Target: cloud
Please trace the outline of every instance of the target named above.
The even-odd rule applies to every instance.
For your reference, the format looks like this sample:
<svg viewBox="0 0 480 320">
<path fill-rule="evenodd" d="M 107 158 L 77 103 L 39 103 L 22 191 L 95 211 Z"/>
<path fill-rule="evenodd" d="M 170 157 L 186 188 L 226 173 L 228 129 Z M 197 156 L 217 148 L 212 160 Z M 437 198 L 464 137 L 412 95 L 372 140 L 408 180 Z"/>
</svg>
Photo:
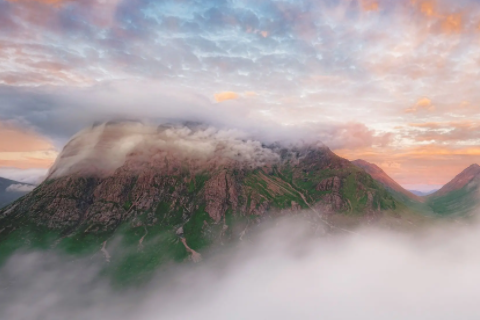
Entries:
<svg viewBox="0 0 480 320">
<path fill-rule="evenodd" d="M 233 130 L 219 130 L 213 127 L 193 125 L 173 125 L 167 124 L 159 126 L 146 125 L 138 122 L 120 122 L 99 124 L 81 131 L 70 140 L 60 154 L 49 172 L 48 178 L 56 178 L 75 174 L 88 175 L 98 175 L 102 176 L 112 174 L 121 166 L 125 164 L 133 171 L 137 168 L 144 169 L 145 164 L 154 162 L 166 172 L 172 168 L 172 163 L 180 161 L 184 165 L 188 165 L 192 171 L 208 168 L 235 161 L 239 167 L 256 167 L 273 163 L 279 160 L 280 156 L 270 149 L 263 146 L 261 142 L 249 139 L 239 131 Z"/>
<path fill-rule="evenodd" d="M 72 1 L 74 0 L 9 0 L 7 1 L 16 2 L 37 2 L 46 4 L 57 5 L 65 2 Z"/>
<path fill-rule="evenodd" d="M 32 185 L 20 184 L 13 184 L 9 186 L 6 189 L 7 192 L 30 192 L 34 190 L 35 188 L 36 187 Z"/>
<path fill-rule="evenodd" d="M 0 270 L 0 280 L 5 289 L 0 292 L 0 314 L 2 318 L 14 320 L 35 318 L 50 319 L 122 319 L 126 320 L 181 319 L 215 320 L 220 319 L 290 319 L 300 317 L 304 319 L 406 319 L 419 320 L 430 319 L 445 320 L 454 318 L 475 319 L 479 313 L 476 302 L 480 292 L 478 285 L 480 260 L 477 244 L 480 240 L 477 226 L 444 226 L 416 233 L 358 229 L 354 235 L 339 235 L 311 238 L 312 230 L 294 221 L 287 221 L 237 246 L 224 247 L 223 253 L 196 266 L 178 265 L 163 270 L 150 283 L 131 290 L 116 290 L 99 276 L 102 272 L 101 253 L 89 257 L 72 259 L 50 251 L 18 253 L 11 257 Z"/>
<path fill-rule="evenodd" d="M 57 152 L 51 142 L 46 138 L 36 133 L 31 128 L 22 128 L 6 122 L 0 122 L 0 167 L 7 167 L 14 166 L 25 169 L 28 168 L 37 168 L 41 167 L 46 168 L 50 167 L 57 155 Z"/>
<path fill-rule="evenodd" d="M 349 0 L 317 1 L 194 1 L 188 6 L 179 5 L 178 1 L 101 1 L 95 0 L 62 2 L 59 6 L 33 1 L 0 1 L 0 94 L 0 113 L 3 119 L 14 119 L 48 137 L 59 150 L 71 135 L 94 122 L 117 118 L 173 118 L 239 127 L 243 130 L 264 131 L 262 136 L 285 138 L 286 126 L 296 139 L 308 122 L 331 131 L 329 123 L 360 122 L 379 135 L 389 132 L 403 139 L 395 147 L 407 149 L 422 143 L 394 128 L 408 124 L 412 116 L 398 113 L 407 110 L 418 122 L 428 122 L 429 108 L 435 107 L 435 121 L 449 121 L 453 118 L 479 118 L 480 92 L 476 89 L 479 51 L 478 40 L 480 9 L 474 0 L 446 1 L 371 1 Z M 213 102 L 220 87 L 238 95 L 237 99 L 223 100 L 229 108 L 220 108 Z M 417 106 L 414 101 L 424 96 L 435 102 L 427 107 Z M 254 99 L 245 100 L 252 89 L 259 93 Z M 341 145 L 333 135 L 325 135 L 334 145 Z M 469 101 L 470 108 L 456 108 L 462 101 Z M 34 166 L 48 166 L 47 162 L 39 159 Z M 3 165 L 16 165 L 13 161 L 4 159 Z"/>
<path fill-rule="evenodd" d="M 449 34 L 458 34 L 465 31 L 465 24 L 466 20 L 469 20 L 465 9 L 473 5 L 466 0 L 461 6 L 452 5 L 445 1 L 440 1 L 432 0 L 422 1 L 412 0 L 411 2 L 427 19 L 437 22 L 431 25 L 432 32 L 433 31 Z M 437 23 L 441 27 L 437 28 Z"/>
<path fill-rule="evenodd" d="M 480 129 L 480 121 L 474 121 L 468 120 L 466 121 L 442 122 L 410 123 L 409 126 L 417 129 L 417 130 L 409 132 L 409 135 L 417 141 L 432 141 L 443 144 L 446 142 L 458 142 L 462 141 L 463 145 L 475 145 L 480 138 L 478 133 Z"/>
<path fill-rule="evenodd" d="M 378 2 L 377 1 L 369 0 L 363 0 L 361 1 L 362 9 L 365 11 L 378 11 L 380 6 Z"/>
<path fill-rule="evenodd" d="M 365 124 L 352 122 L 351 123 L 331 125 L 324 124 L 323 128 L 322 128 L 317 131 L 321 142 L 322 140 L 326 145 L 335 150 L 340 150 L 344 149 L 353 150 L 368 148 L 375 146 L 385 147 L 390 143 L 393 137 L 391 133 L 385 132 L 387 133 L 378 132 L 369 128 Z"/>
<path fill-rule="evenodd" d="M 72 135 L 96 122 L 102 122 L 119 119 L 144 120 L 155 123 L 181 123 L 186 121 L 203 123 L 221 129 L 235 129 L 250 133 L 252 137 L 265 143 L 281 141 L 294 144 L 304 140 L 313 143 L 321 141 L 333 148 L 347 145 L 351 147 L 366 146 L 370 144 L 381 145 L 388 143 L 388 135 L 383 132 L 371 129 L 364 124 L 352 122 L 346 124 L 341 122 L 331 123 L 317 114 L 315 108 L 305 108 L 271 109 L 271 105 L 264 101 L 264 95 L 242 94 L 242 99 L 229 100 L 228 108 L 224 108 L 211 101 L 208 96 L 196 91 L 187 91 L 182 88 L 151 82 L 114 82 L 107 85 L 90 88 L 69 88 L 59 92 L 52 93 L 41 90 L 27 90 L 9 91 L 10 96 L 5 94 L 3 102 L 0 93 L 0 111 L 12 121 L 22 121 L 27 127 L 33 127 L 44 135 L 53 137 L 57 149 L 62 148 Z M 361 138 L 355 138 L 354 134 L 361 135 Z"/>
<path fill-rule="evenodd" d="M 437 7 L 436 1 L 432 0 L 424 1 L 417 1 L 415 0 L 411 2 L 415 4 L 417 4 L 418 3 L 420 10 L 422 13 L 429 17 L 433 17 L 438 15 L 437 12 L 436 5 Z"/>
<path fill-rule="evenodd" d="M 214 94 L 215 100 L 218 102 L 222 102 L 227 100 L 231 100 L 238 99 L 239 97 L 239 95 L 237 93 L 228 91 L 227 92 L 223 92 Z"/>
<path fill-rule="evenodd" d="M 53 163 L 59 152 L 53 151 L 39 151 L 37 152 L 0 152 L 0 167 L 15 167 L 20 169 L 39 168 L 49 168 Z"/>
<path fill-rule="evenodd" d="M 405 110 L 406 113 L 415 113 L 419 111 L 420 110 L 433 111 L 435 110 L 435 106 L 432 105 L 432 101 L 430 99 L 426 98 L 422 98 L 418 100 L 415 105 Z"/>
<path fill-rule="evenodd" d="M 0 177 L 24 183 L 25 184 L 29 184 L 38 185 L 43 181 L 46 176 L 48 172 L 48 168 L 38 168 L 22 169 L 11 167 L 0 167 Z"/>
<path fill-rule="evenodd" d="M 271 139 L 265 132 L 243 131 L 237 129 L 217 128 L 203 124 L 160 124 L 160 126 L 132 121 L 120 121 L 97 124 L 83 130 L 71 138 L 51 168 L 48 176 L 52 178 L 75 174 L 104 176 L 111 174 L 122 165 L 128 165 L 132 171 L 142 167 L 153 161 L 161 166 L 165 158 L 185 161 L 185 165 L 191 165 L 191 171 L 234 161 L 240 166 L 256 167 L 274 163 L 281 158 L 275 151 L 264 144 L 274 142 L 285 147 L 311 145 L 327 145 L 334 149 L 343 148 L 354 150 L 388 145 L 392 138 L 390 133 L 379 133 L 359 123 L 340 124 L 318 127 L 311 125 L 293 131 L 280 127 L 271 127 L 266 130 L 275 133 Z M 168 166 L 163 170 L 168 170 Z"/>
<path fill-rule="evenodd" d="M 48 150 L 54 149 L 54 148 L 50 141 L 46 138 L 41 136 L 30 129 L 24 128 L 20 128 L 14 125 L 7 122 L 0 122 L 0 152 L 26 152 Z"/>
<path fill-rule="evenodd" d="M 451 14 L 453 15 L 448 15 L 442 22 L 442 28 L 444 32 L 449 33 L 458 33 L 462 31 L 463 29 L 463 19 L 461 15 L 459 14 Z"/>
</svg>

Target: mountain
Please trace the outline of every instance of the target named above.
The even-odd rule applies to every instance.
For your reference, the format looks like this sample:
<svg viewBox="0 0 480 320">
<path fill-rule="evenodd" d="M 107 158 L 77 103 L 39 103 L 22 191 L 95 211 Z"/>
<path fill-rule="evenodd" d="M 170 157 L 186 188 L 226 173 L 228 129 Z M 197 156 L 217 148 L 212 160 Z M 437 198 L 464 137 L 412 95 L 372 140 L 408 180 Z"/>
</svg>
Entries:
<svg viewBox="0 0 480 320">
<path fill-rule="evenodd" d="M 480 166 L 477 164 L 472 164 L 455 177 L 449 182 L 440 189 L 433 194 L 432 193 L 432 197 L 439 197 L 447 195 L 449 193 L 460 190 L 464 188 L 469 184 L 473 182 L 478 180 L 480 176 Z"/>
<path fill-rule="evenodd" d="M 418 196 L 424 197 L 434 193 L 435 192 L 439 190 L 437 189 L 435 190 L 425 191 L 411 190 L 407 190 L 410 192 Z"/>
<path fill-rule="evenodd" d="M 360 159 L 351 162 L 358 167 L 364 169 L 367 173 L 371 175 L 373 179 L 380 183 L 388 190 L 392 193 L 396 195 L 404 201 L 407 200 L 421 202 L 424 200 L 417 195 L 405 189 L 384 172 L 381 168 L 376 165 Z"/>
<path fill-rule="evenodd" d="M 34 186 L 11 180 L 0 177 L 0 208 L 5 206 L 19 198 L 25 195 L 32 190 Z"/>
<path fill-rule="evenodd" d="M 424 193 L 416 191 L 409 191 L 403 188 L 390 177 L 380 168 L 376 165 L 363 160 L 356 160 L 351 162 L 358 167 L 363 169 L 388 190 L 397 202 L 406 204 L 410 209 L 422 214 L 439 216 L 462 215 L 471 214 L 479 204 L 480 195 L 480 191 L 478 187 L 480 182 L 480 166 L 476 164 L 472 164 L 439 190 L 429 193 Z"/>
<path fill-rule="evenodd" d="M 257 141 L 241 137 L 234 131 L 216 129 L 200 125 L 165 125 L 154 127 L 136 123 L 105 123 L 89 127 L 73 137 L 60 154 L 44 182 L 32 192 L 0 211 L 0 224 L 7 227 L 0 234 L 0 262 L 17 249 L 25 246 L 54 247 L 70 254 L 102 253 L 110 262 L 109 267 L 117 279 L 130 279 L 167 261 L 199 260 L 203 250 L 235 240 L 240 240 L 260 223 L 287 215 L 292 216 L 308 214 L 316 230 L 323 228 L 341 232 L 343 224 L 354 224 L 360 221 L 382 221 L 393 224 L 402 224 L 413 217 L 404 212 L 405 206 L 393 197 L 365 171 L 336 155 L 325 146 L 282 147 L 278 145 L 267 146 Z"/>
<path fill-rule="evenodd" d="M 480 166 L 477 164 L 472 164 L 439 190 L 427 197 L 427 204 L 432 208 L 435 213 L 443 215 L 449 215 L 454 214 L 461 215 L 473 213 L 479 202 L 480 196 L 479 184 L 480 180 Z"/>
</svg>

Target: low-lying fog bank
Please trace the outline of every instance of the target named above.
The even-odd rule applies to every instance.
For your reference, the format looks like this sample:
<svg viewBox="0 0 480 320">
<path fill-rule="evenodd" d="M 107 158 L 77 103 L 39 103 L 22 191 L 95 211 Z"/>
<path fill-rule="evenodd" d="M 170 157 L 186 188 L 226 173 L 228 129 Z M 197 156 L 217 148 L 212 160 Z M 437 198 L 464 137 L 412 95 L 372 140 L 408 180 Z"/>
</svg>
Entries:
<svg viewBox="0 0 480 320">
<path fill-rule="evenodd" d="M 19 253 L 13 256 L 0 271 L 0 318 L 13 320 L 22 319 L 124 319 L 130 320 L 157 319 L 342 319 L 463 319 L 478 319 L 480 315 L 478 300 L 480 296 L 480 225 L 466 226 L 447 226 L 419 234 L 402 234 L 378 230 L 360 229 L 357 234 L 334 235 L 312 239 L 307 234 L 306 227 L 287 219 L 259 236 L 243 242 L 235 248 L 209 258 L 197 265 L 183 264 L 158 274 L 147 286 L 116 291 L 99 274 L 100 268 L 92 258 L 72 260 L 53 253 Z"/>
</svg>

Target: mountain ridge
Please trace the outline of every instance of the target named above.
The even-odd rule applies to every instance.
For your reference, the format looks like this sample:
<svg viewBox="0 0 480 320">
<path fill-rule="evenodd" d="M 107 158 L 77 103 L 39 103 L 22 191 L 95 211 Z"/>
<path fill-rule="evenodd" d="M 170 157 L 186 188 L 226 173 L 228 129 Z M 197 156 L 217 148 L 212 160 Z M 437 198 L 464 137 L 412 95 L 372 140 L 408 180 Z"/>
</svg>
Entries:
<svg viewBox="0 0 480 320">
<path fill-rule="evenodd" d="M 436 192 L 430 195 L 430 197 L 438 197 L 443 196 L 450 192 L 460 189 L 464 187 L 474 179 L 480 178 L 480 166 L 475 163 L 466 168 Z"/>
<path fill-rule="evenodd" d="M 437 214 L 444 215 L 471 215 L 474 213 L 480 202 L 480 166 L 477 164 L 472 164 L 457 175 L 440 189 L 434 193 L 426 197 L 427 203 Z"/>
<path fill-rule="evenodd" d="M 420 202 L 424 201 L 422 198 L 407 190 L 401 186 L 393 179 L 385 173 L 385 171 L 375 164 L 366 161 L 361 159 L 356 160 L 352 161 L 353 164 L 365 170 L 369 174 L 377 181 L 379 182 L 387 188 L 394 191 L 399 193 L 412 200 Z"/>
</svg>

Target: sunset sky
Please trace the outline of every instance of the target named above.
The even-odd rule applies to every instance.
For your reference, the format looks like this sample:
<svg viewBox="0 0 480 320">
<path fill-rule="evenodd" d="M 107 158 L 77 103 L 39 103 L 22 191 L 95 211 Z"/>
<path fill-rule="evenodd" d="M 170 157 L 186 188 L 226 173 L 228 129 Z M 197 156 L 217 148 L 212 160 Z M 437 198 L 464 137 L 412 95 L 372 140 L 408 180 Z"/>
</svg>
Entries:
<svg viewBox="0 0 480 320">
<path fill-rule="evenodd" d="M 43 175 L 71 135 L 94 122 L 117 118 L 137 118 L 155 121 L 190 120 L 246 130 L 267 141 L 289 137 L 319 139 L 338 154 L 351 160 L 360 158 L 377 164 L 402 185 L 411 189 L 428 190 L 440 187 L 469 165 L 480 161 L 480 2 L 476 0 L 302 0 L 279 1 L 267 0 L 208 1 L 198 0 L 155 1 L 147 0 L 0 0 L 0 175 L 26 180 Z"/>
</svg>

